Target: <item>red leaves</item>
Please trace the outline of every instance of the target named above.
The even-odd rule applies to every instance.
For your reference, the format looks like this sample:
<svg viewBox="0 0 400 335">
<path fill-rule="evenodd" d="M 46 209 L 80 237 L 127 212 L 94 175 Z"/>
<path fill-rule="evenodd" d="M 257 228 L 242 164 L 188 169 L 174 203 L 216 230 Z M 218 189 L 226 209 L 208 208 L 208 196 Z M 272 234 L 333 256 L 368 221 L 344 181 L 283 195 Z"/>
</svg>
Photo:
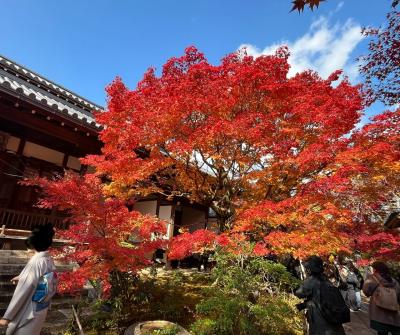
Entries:
<svg viewBox="0 0 400 335">
<path fill-rule="evenodd" d="M 196 231 L 192 233 L 187 232 L 179 235 L 173 239 L 170 246 L 170 250 L 168 256 L 169 259 L 174 259 L 179 260 L 189 256 L 195 253 L 203 253 L 208 250 L 213 250 L 215 246 L 215 242 L 217 235 L 213 232 L 205 229 L 201 229 Z"/>
<path fill-rule="evenodd" d="M 333 85 L 340 77 L 341 71 L 335 72 L 325 81 L 312 71 L 305 71 L 291 78 L 287 77 L 289 66 L 287 48 L 282 48 L 274 55 L 252 58 L 244 52 L 229 54 L 217 65 L 209 64 L 204 55 L 191 46 L 183 56 L 170 59 L 164 66 L 161 76 L 157 77 L 151 68 L 136 88 L 129 91 L 118 78 L 109 88 L 109 110 L 98 118 L 105 127 L 101 135 L 105 143 L 102 156 L 89 158 L 86 162 L 95 165 L 98 173 L 105 174 L 114 182 L 107 193 L 120 197 L 153 193 L 186 196 L 192 201 L 210 205 L 219 216 L 226 219 L 237 216 L 232 229 L 220 237 L 203 236 L 211 232 L 187 233 L 176 238 L 172 243 L 169 257 L 180 259 L 192 253 L 218 244 L 240 253 L 240 241 L 250 239 L 265 244 L 257 244 L 256 252 L 261 254 L 269 250 L 276 252 L 290 252 L 300 256 L 313 253 L 327 253 L 344 248 L 357 233 L 354 223 L 372 224 L 370 219 L 389 199 L 389 193 L 383 188 L 399 185 L 397 174 L 399 154 L 399 130 L 398 113 L 385 113 L 359 131 L 354 131 L 364 104 L 358 86 L 354 87 L 345 79 Z M 137 148 L 143 148 L 147 155 L 141 156 L 136 153 Z M 221 219 L 221 231 L 229 228 Z M 316 6 L 318 2 L 306 2 L 311 6 Z"/>
<path fill-rule="evenodd" d="M 385 112 L 374 118 L 373 122 L 354 132 L 345 145 L 334 148 L 320 145 L 309 151 L 310 159 L 322 149 L 332 152 L 324 157 L 325 165 L 316 179 L 311 178 L 298 187 L 295 194 L 288 198 L 277 202 L 265 201 L 252 205 L 248 210 L 243 211 L 236 222 L 235 230 L 246 233 L 250 232 L 260 238 L 265 237 L 268 247 L 277 253 L 291 253 L 301 258 L 313 254 L 325 255 L 346 248 L 360 249 L 367 255 L 378 258 L 396 259 L 400 258 L 399 247 L 400 237 L 398 233 L 384 231 L 383 223 L 388 213 L 384 208 L 400 194 L 400 110 L 393 112 Z"/>
<path fill-rule="evenodd" d="M 67 210 L 70 215 L 69 220 L 71 224 L 68 230 L 56 232 L 60 237 L 74 242 L 73 247 L 67 246 L 58 251 L 58 255 L 68 261 L 77 263 L 79 267 L 75 272 L 63 275 L 62 290 L 75 290 L 81 287 L 88 280 L 96 280 L 102 283 L 104 289 L 108 287 L 109 274 L 113 269 L 125 272 L 135 272 L 151 264 L 152 255 L 156 249 L 161 248 L 164 244 L 163 236 L 166 231 L 165 223 L 153 217 L 143 215 L 136 211 L 129 212 L 123 200 L 107 197 L 104 191 L 105 185 L 96 177 L 90 174 L 83 177 L 68 173 L 63 179 L 52 181 L 44 179 L 37 179 L 26 183 L 42 186 L 45 196 L 39 205 L 45 207 L 55 207 L 62 210 Z"/>
<path fill-rule="evenodd" d="M 280 48 L 275 55 L 253 58 L 242 52 L 227 55 L 219 65 L 211 65 L 195 47 L 189 47 L 183 56 L 170 59 L 164 66 L 162 75 L 157 77 L 151 68 L 134 90 L 127 90 L 119 79 L 108 87 L 109 99 L 108 111 L 99 116 L 98 121 L 105 126 L 100 136 L 105 143 L 101 157 L 89 157 L 84 163 L 95 166 L 98 174 L 108 176 L 113 182 L 112 194 L 119 197 L 130 197 L 130 190 L 135 189 L 135 196 L 158 192 L 169 195 L 185 195 L 192 201 L 212 205 L 219 216 L 228 217 L 234 215 L 240 203 L 265 199 L 276 201 L 289 197 L 291 189 L 297 189 L 305 178 L 315 177 L 346 145 L 345 135 L 352 130 L 359 119 L 362 102 L 358 87 L 353 87 L 345 79 L 333 88 L 332 81 L 338 78 L 340 72 L 335 72 L 327 81 L 310 71 L 301 73 L 292 78 L 287 77 L 289 68 L 287 47 Z M 136 148 L 142 148 L 149 155 L 139 156 Z M 267 190 L 273 184 L 273 192 Z M 228 228 L 222 225 L 221 230 Z"/>
<path fill-rule="evenodd" d="M 365 253 L 368 258 L 379 259 L 384 259 L 393 261 L 400 259 L 400 234 L 397 232 L 384 231 L 383 229 L 379 229 L 379 227 L 373 227 L 371 231 L 364 231 L 369 228 L 363 228 L 365 229 L 362 234 L 361 233 L 357 239 L 357 248 L 361 251 Z"/>
<path fill-rule="evenodd" d="M 363 31 L 364 35 L 371 38 L 369 45 L 369 54 L 361 57 L 362 65 L 360 69 L 365 78 L 367 88 L 366 92 L 370 101 L 379 100 L 388 105 L 394 105 L 400 102 L 400 20 L 400 13 L 394 7 L 387 17 L 387 24 L 379 29 L 368 28 Z"/>
<path fill-rule="evenodd" d="M 38 181 L 48 195 L 40 204 L 46 207 L 55 205 L 70 212 L 74 223 L 64 236 L 81 243 L 74 250 L 65 250 L 65 256 L 78 262 L 81 266 L 76 274 L 79 284 L 86 278 L 100 279 L 107 286 L 108 273 L 114 269 L 136 271 L 150 263 L 149 255 L 162 245 L 163 224 L 157 220 L 126 210 L 125 200 L 158 193 L 171 197 L 178 196 L 209 206 L 216 212 L 222 236 L 205 229 L 180 235 L 171 242 L 168 258 L 181 259 L 193 253 L 208 252 L 217 246 L 236 254 L 290 253 L 300 258 L 313 254 L 322 255 L 356 246 L 357 239 L 366 251 L 368 240 L 380 250 L 378 255 L 390 255 L 398 240 L 390 238 L 390 245 L 383 242 L 390 236 L 383 234 L 371 240 L 373 234 L 380 233 L 383 206 L 396 194 L 400 194 L 400 111 L 383 113 L 360 130 L 354 130 L 360 118 L 363 102 L 358 87 L 352 86 L 346 79 L 332 86 L 341 73 L 335 71 L 326 81 L 310 70 L 288 79 L 288 50 L 282 47 L 275 55 L 253 58 L 242 52 L 227 55 L 218 66 L 210 64 L 200 52 L 190 46 L 183 56 L 167 61 L 159 78 L 151 68 L 135 89 L 129 91 L 118 77 L 108 88 L 108 111 L 99 115 L 97 120 L 105 126 L 101 134 L 104 145 L 101 155 L 86 157 L 85 163 L 96 167 L 96 174 L 84 177 L 69 176 L 58 182 Z M 102 184 L 98 178 L 106 176 L 110 183 Z"/>
</svg>

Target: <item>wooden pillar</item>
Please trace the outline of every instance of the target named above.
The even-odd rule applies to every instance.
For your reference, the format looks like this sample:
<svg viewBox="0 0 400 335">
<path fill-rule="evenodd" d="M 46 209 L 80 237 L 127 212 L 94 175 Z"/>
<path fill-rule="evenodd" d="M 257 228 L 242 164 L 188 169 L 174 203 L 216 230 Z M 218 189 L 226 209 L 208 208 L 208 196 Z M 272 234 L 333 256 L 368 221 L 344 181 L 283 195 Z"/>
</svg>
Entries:
<svg viewBox="0 0 400 335">
<path fill-rule="evenodd" d="M 157 194 L 157 198 L 156 209 L 156 216 L 159 217 L 160 205 L 160 199 L 161 201 L 160 196 L 160 194 Z"/>
<path fill-rule="evenodd" d="M 168 227 L 168 231 L 167 232 L 169 241 L 173 236 L 174 231 L 175 217 L 176 207 L 177 205 L 175 200 L 174 200 L 172 205 L 171 212 L 171 216 L 170 223 Z"/>
<path fill-rule="evenodd" d="M 62 161 L 62 166 L 65 170 L 67 168 L 67 164 L 68 162 L 69 156 L 68 154 L 64 154 L 63 163 Z"/>
<path fill-rule="evenodd" d="M 19 175 L 23 173 L 24 171 L 24 165 L 22 161 L 23 157 L 23 153 L 25 146 L 26 142 L 26 138 L 21 138 L 19 143 L 18 148 L 16 153 L 19 160 L 15 167 L 15 173 Z M 18 179 L 16 178 L 13 186 L 10 192 L 10 195 L 7 206 L 8 207 L 12 206 L 13 203 L 16 196 L 16 194 Z"/>
<path fill-rule="evenodd" d="M 205 211 L 205 225 L 204 229 L 207 229 L 208 227 L 208 215 L 209 211 L 208 206 Z"/>
<path fill-rule="evenodd" d="M 171 209 L 171 214 L 169 222 L 167 228 L 167 234 L 168 240 L 171 240 L 173 236 L 174 228 L 175 213 L 176 205 L 176 201 L 174 198 Z M 165 259 L 165 268 L 167 269 L 171 269 L 171 261 L 167 259 L 167 257 L 168 249 L 167 249 L 164 255 Z"/>
<path fill-rule="evenodd" d="M 23 138 L 21 138 L 20 141 L 19 146 L 18 144 L 17 155 L 22 155 L 23 153 L 24 147 L 25 149 L 26 140 Z"/>
</svg>

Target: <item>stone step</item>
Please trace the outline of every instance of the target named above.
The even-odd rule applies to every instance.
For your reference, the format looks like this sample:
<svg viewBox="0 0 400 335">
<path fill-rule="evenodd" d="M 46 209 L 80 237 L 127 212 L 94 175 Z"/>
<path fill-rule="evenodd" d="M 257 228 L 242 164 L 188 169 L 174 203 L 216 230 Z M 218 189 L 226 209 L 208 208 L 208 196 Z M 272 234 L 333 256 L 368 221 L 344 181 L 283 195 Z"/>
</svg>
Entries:
<svg viewBox="0 0 400 335">
<path fill-rule="evenodd" d="M 55 298 L 52 300 L 51 309 L 52 310 L 66 309 L 71 308 L 72 305 L 76 305 L 77 304 L 81 301 L 81 297 L 58 297 L 60 298 Z M 8 302 L 0 302 L 0 315 L 4 314 L 8 306 Z"/>
<path fill-rule="evenodd" d="M 9 280 L 7 281 L 0 281 L 0 295 L 3 295 L 3 293 L 14 292 L 16 285 L 14 284 Z M 88 286 L 84 286 L 81 292 L 82 292 L 83 295 L 87 295 L 88 291 L 93 288 L 89 284 Z"/>
<path fill-rule="evenodd" d="M 28 258 L 28 259 L 32 256 L 32 252 L 29 252 L 25 250 L 0 250 L 0 259 L 7 257 L 13 257 Z"/>
<path fill-rule="evenodd" d="M 24 265 L 28 262 L 29 258 L 25 258 L 13 256 L 8 256 L 10 257 L 6 257 L 0 258 L 0 265 L 5 264 L 15 264 L 20 265 L 20 264 Z"/>
<path fill-rule="evenodd" d="M 13 296 L 14 290 L 10 291 L 1 291 L 0 299 L 0 303 L 6 302 L 7 303 L 10 301 L 12 296 Z M 79 301 L 78 297 L 73 296 L 63 295 L 57 293 L 53 298 L 53 301 L 58 301 L 64 299 L 74 299 Z"/>
<path fill-rule="evenodd" d="M 71 316 L 67 316 L 67 314 L 60 311 L 65 311 L 68 309 L 54 310 L 49 311 L 47 316 L 46 321 L 43 327 L 41 334 L 46 334 L 57 335 L 62 334 L 66 330 L 67 326 L 72 318 L 72 309 L 70 308 L 71 312 Z M 5 328 L 0 328 L 0 335 L 5 335 Z"/>
<path fill-rule="evenodd" d="M 0 281 L 0 292 L 4 289 L 12 288 L 13 289 L 15 288 L 15 284 L 12 283 L 11 280 L 6 280 L 8 281 Z M 10 279 L 12 279 L 11 277 Z"/>
<path fill-rule="evenodd" d="M 16 265 L 20 265 L 24 266 L 28 263 L 29 259 L 30 258 L 23 258 L 11 256 L 11 257 L 0 258 L 0 266 L 5 265 L 12 264 Z M 54 260 L 54 264 L 57 266 L 72 266 L 72 264 L 71 264 L 57 260 Z"/>
<path fill-rule="evenodd" d="M 14 273 L 18 274 L 22 271 L 25 266 L 25 264 L 20 264 L 4 263 L 0 263 L 0 274 L 10 274 Z M 72 270 L 75 266 L 67 264 L 63 263 L 65 264 L 61 264 L 57 265 L 56 263 L 56 268 L 58 272 L 63 272 Z"/>
</svg>

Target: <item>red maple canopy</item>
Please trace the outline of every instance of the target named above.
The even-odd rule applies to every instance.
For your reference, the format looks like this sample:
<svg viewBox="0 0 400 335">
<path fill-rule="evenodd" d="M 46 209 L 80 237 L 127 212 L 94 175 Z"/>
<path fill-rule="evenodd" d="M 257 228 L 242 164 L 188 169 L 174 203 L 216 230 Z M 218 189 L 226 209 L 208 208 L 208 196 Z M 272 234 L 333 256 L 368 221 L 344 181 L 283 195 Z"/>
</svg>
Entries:
<svg viewBox="0 0 400 335">
<path fill-rule="evenodd" d="M 362 114 L 363 104 L 359 86 L 353 86 L 337 71 L 324 80 L 314 71 L 305 71 L 288 78 L 288 49 L 280 48 L 276 54 L 254 58 L 242 51 L 227 55 L 218 65 L 210 64 L 196 48 L 190 46 L 183 56 L 167 61 L 160 75 L 150 68 L 135 89 L 129 90 L 118 77 L 107 89 L 109 95 L 107 112 L 97 115 L 97 121 L 105 126 L 99 137 L 104 143 L 101 155 L 87 157 L 84 162 L 96 167 L 96 173 L 74 181 L 76 193 L 67 193 L 62 181 L 55 187 L 41 183 L 49 197 L 45 205 L 61 205 L 72 210 L 74 216 L 85 210 L 96 218 L 99 211 L 113 220 L 107 221 L 95 220 L 112 231 L 121 225 L 123 233 L 135 221 L 140 228 L 149 225 L 143 240 L 152 232 L 160 232 L 160 225 L 155 221 L 127 212 L 122 205 L 125 200 L 158 193 L 171 197 L 183 197 L 210 207 L 218 214 L 221 236 L 205 231 L 184 234 L 171 242 L 170 257 L 181 258 L 195 251 L 207 250 L 217 244 L 239 253 L 247 242 L 254 243 L 254 254 L 261 255 L 269 252 L 291 253 L 297 257 L 304 257 L 310 254 L 326 254 L 343 249 L 361 248 L 366 252 L 372 252 L 367 242 L 374 235 L 374 256 L 397 256 L 400 244 L 398 235 L 382 231 L 383 206 L 399 191 L 400 125 L 400 111 L 383 113 L 361 129 L 355 130 Z M 121 239 L 111 234 L 113 242 L 93 250 L 89 240 L 89 248 L 94 256 L 107 254 L 109 246 L 121 246 Z M 109 267 L 126 269 L 127 265 L 114 262 Z M 159 244 L 143 245 L 144 251 L 155 249 Z M 138 257 L 130 266 L 137 267 L 143 257 Z M 95 182 L 96 188 L 80 187 Z M 77 222 L 87 222 L 83 214 Z M 77 233 L 73 225 L 70 232 Z M 126 262 L 131 253 L 126 252 Z M 96 206 L 90 205 L 93 198 Z"/>
</svg>

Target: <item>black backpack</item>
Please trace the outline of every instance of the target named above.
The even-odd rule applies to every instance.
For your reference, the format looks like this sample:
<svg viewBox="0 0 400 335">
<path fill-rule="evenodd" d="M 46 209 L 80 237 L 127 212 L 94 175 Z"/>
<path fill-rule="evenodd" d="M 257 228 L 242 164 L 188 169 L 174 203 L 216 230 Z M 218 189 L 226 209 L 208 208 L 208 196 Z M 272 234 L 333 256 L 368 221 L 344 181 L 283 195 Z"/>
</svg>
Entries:
<svg viewBox="0 0 400 335">
<path fill-rule="evenodd" d="M 320 296 L 317 305 L 323 317 L 327 322 L 332 324 L 337 325 L 350 322 L 350 310 L 347 306 L 338 288 L 333 285 L 333 284 L 326 280 L 320 280 Z"/>
<path fill-rule="evenodd" d="M 364 280 L 363 276 L 360 271 L 356 268 L 354 272 L 355 272 L 355 276 L 356 275 L 359 282 L 359 287 L 357 288 L 361 289 L 362 289 L 362 288 L 364 284 Z"/>
</svg>

